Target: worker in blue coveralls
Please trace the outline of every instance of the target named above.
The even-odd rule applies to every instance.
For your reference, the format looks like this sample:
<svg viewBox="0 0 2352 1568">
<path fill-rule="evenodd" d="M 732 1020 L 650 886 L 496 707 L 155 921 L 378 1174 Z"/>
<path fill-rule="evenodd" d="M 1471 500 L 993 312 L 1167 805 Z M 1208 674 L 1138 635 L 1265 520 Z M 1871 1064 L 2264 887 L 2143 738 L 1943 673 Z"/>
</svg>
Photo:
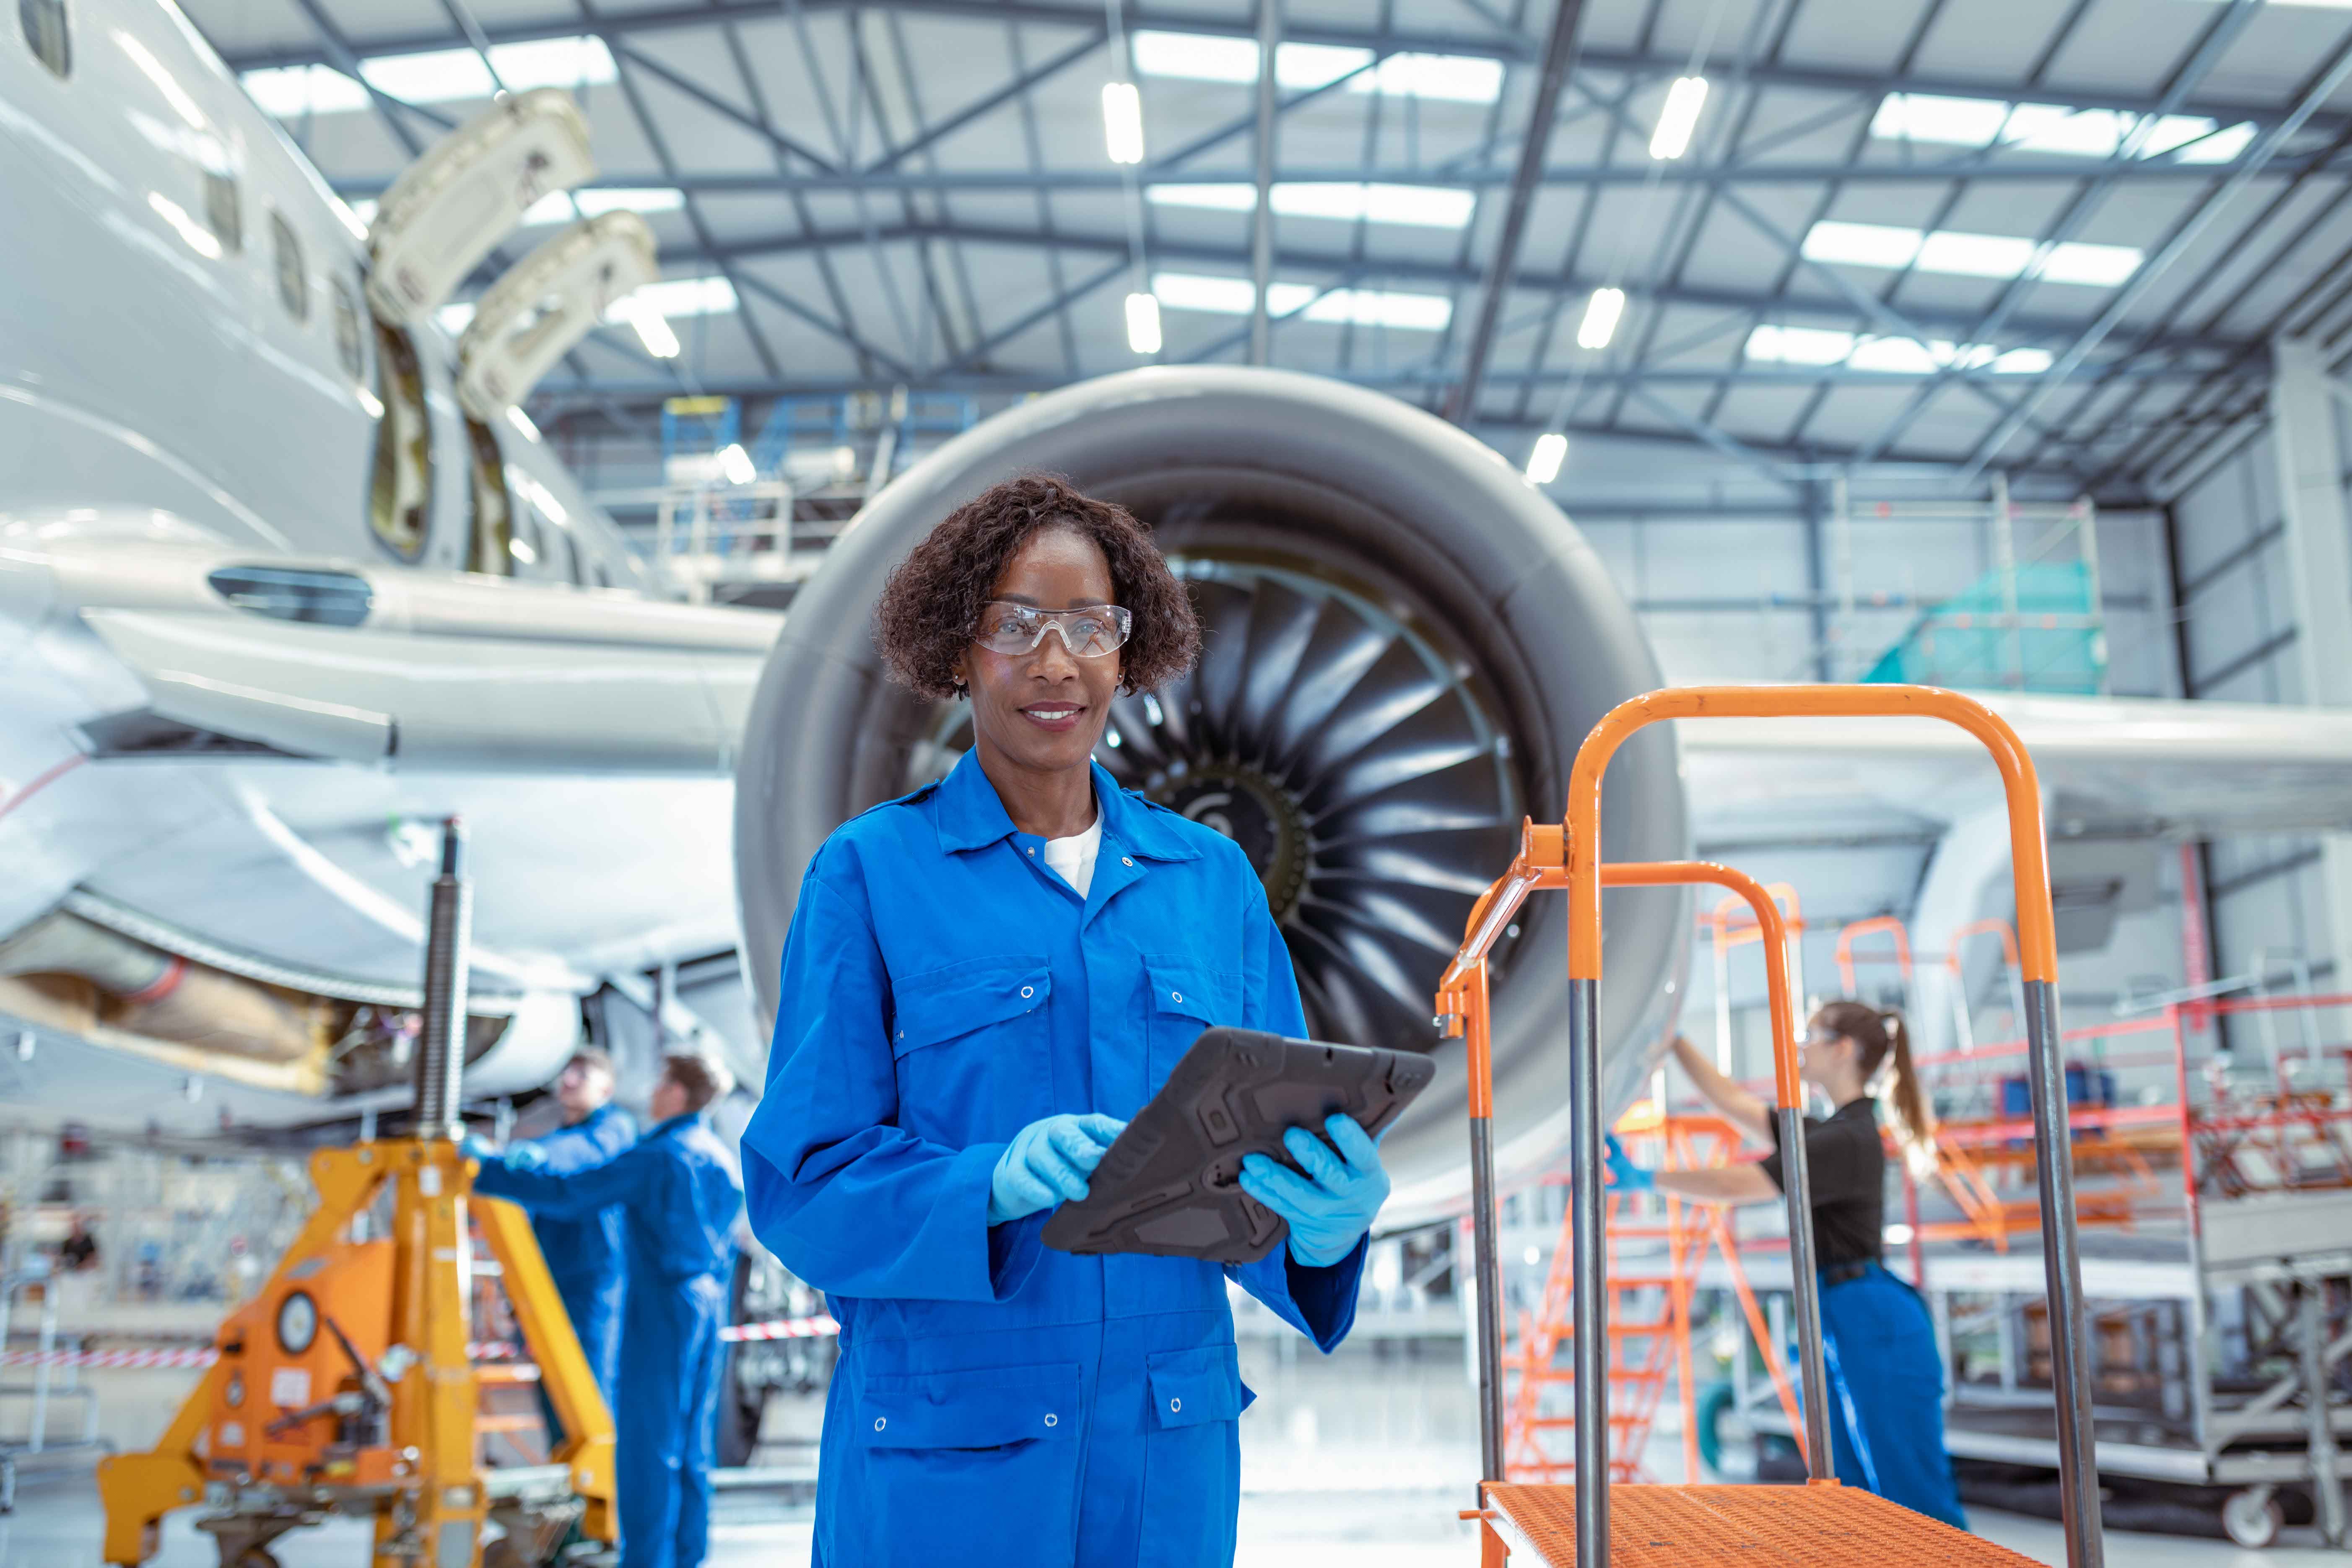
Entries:
<svg viewBox="0 0 2352 1568">
<path fill-rule="evenodd" d="M 1886 1158 L 1872 1087 L 1881 1085 L 1895 1119 L 1896 1141 L 1908 1152 L 1928 1148 L 1931 1126 L 1901 1016 L 1854 1000 L 1822 1005 L 1811 1020 L 1801 1054 L 1802 1079 L 1827 1097 L 1835 1113 L 1805 1121 L 1804 1150 L 1815 1236 L 1835 1479 L 1960 1529 L 1968 1527 L 1943 1437 L 1943 1364 L 1929 1314 L 1917 1293 L 1883 1267 L 1883 1228 Z M 1696 1087 L 1727 1120 L 1774 1147 L 1762 1161 L 1711 1169 L 1651 1172 L 1633 1164 L 1612 1134 L 1608 1144 L 1612 1187 L 1620 1192 L 1662 1191 L 1722 1204 L 1782 1202 L 1782 1157 L 1777 1120 L 1764 1100 L 1730 1079 L 1682 1037 L 1675 1038 L 1673 1052 Z"/>
<path fill-rule="evenodd" d="M 704 1122 L 702 1112 L 726 1088 L 719 1068 L 698 1055 L 667 1056 L 649 1106 L 656 1124 L 635 1144 L 604 1164 L 562 1175 L 493 1156 L 483 1159 L 475 1191 L 517 1202 L 537 1215 L 585 1216 L 613 1206 L 620 1211 L 627 1261 L 615 1400 L 615 1482 L 622 1541 L 621 1568 L 698 1568 L 707 1555 L 716 1403 L 735 1248 L 731 1230 L 741 1210 L 741 1183 L 734 1157 Z"/>
<path fill-rule="evenodd" d="M 1257 875 L 1234 843 L 1119 787 L 1091 758 L 1116 694 L 1159 688 L 1190 668 L 1200 635 L 1187 595 L 1133 516 L 1048 478 L 1001 484 L 954 511 L 912 551 L 886 587 L 876 636 L 891 674 L 925 698 L 970 698 L 974 744 L 942 782 L 864 813 L 834 834 L 807 867 L 785 949 L 767 1090 L 742 1139 L 751 1228 L 789 1269 L 824 1290 L 843 1332 L 821 1437 L 814 1563 L 826 1568 L 953 1563 L 964 1568 L 1211 1568 L 1232 1562 L 1238 1502 L 1238 1416 L 1254 1396 L 1238 1378 L 1227 1276 L 1328 1352 L 1351 1327 L 1368 1230 L 1390 1187 L 1372 1140 L 1344 1115 L 1286 1139 L 1305 1176 L 1252 1154 L 1241 1184 L 1289 1224 L 1287 1246 L 1248 1267 L 1148 1255 L 1079 1256 L 1043 1247 L 1039 1233 L 1055 1205 L 1082 1197 L 1102 1152 L 1205 1026 L 1306 1034 L 1297 983 Z"/>
<path fill-rule="evenodd" d="M 625 1276 L 621 1213 L 616 1205 L 577 1218 L 542 1213 L 532 1215 L 532 1229 L 597 1385 L 608 1406 L 613 1404 Z M 510 1145 L 506 1155 L 519 1166 L 562 1176 L 607 1163 L 636 1142 L 636 1126 L 626 1111 L 612 1103 L 615 1078 L 610 1056 L 592 1046 L 575 1052 L 555 1082 L 554 1098 L 562 1113 L 562 1124 L 545 1134 Z"/>
</svg>

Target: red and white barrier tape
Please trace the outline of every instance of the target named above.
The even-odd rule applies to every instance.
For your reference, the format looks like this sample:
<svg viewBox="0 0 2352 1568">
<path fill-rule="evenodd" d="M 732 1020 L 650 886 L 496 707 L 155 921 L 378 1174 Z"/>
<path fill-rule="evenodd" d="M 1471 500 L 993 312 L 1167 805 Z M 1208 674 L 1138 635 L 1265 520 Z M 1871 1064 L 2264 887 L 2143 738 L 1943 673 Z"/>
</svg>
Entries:
<svg viewBox="0 0 2352 1568">
<path fill-rule="evenodd" d="M 209 1366 L 218 1354 L 213 1346 L 153 1349 L 19 1351 L 0 1352 L 0 1366 L 35 1366 L 136 1369 Z M 721 1328 L 719 1338 L 727 1342 L 772 1341 L 781 1339 L 837 1336 L 840 1327 L 831 1316 L 822 1314 L 809 1317 L 769 1321 Z M 513 1342 L 479 1342 L 468 1345 L 468 1355 L 477 1360 L 513 1359 L 525 1353 L 524 1346 Z"/>
</svg>

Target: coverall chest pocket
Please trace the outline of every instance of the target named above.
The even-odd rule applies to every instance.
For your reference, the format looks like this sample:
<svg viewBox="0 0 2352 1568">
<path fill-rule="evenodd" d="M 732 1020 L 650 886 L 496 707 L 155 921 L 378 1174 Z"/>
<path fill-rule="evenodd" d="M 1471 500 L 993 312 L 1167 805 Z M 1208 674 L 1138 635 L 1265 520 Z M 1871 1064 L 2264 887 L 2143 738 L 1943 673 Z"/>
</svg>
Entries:
<svg viewBox="0 0 2352 1568">
<path fill-rule="evenodd" d="M 1255 1397 L 1239 1380 L 1235 1346 L 1229 1343 L 1158 1353 L 1147 1358 L 1147 1383 L 1152 1405 L 1145 1423 L 1144 1518 L 1150 1521 L 1140 1544 L 1138 1568 L 1223 1568 L 1234 1558 L 1238 1496 L 1238 1417 Z"/>
<path fill-rule="evenodd" d="M 1149 1079 L 1146 1095 L 1156 1093 L 1202 1031 L 1215 1025 L 1240 1024 L 1239 978 L 1182 956 L 1146 955 L 1146 1028 Z"/>
<path fill-rule="evenodd" d="M 856 1561 L 880 1568 L 931 1568 L 949 1563 L 982 1568 L 1068 1568 L 1075 1559 L 1079 1460 L 1082 1453 L 1079 1369 L 1075 1363 L 953 1373 L 868 1377 L 860 1390 L 856 1437 L 868 1481 L 865 1510 L 877 1551 Z"/>
<path fill-rule="evenodd" d="M 956 1147 L 1009 1138 L 1026 1123 L 1050 1113 L 1050 1064 L 1045 1010 L 1052 989 L 1050 973 L 1040 957 L 1013 955 L 970 960 L 905 977 L 893 984 L 892 1047 L 901 1125 L 919 1137 Z"/>
</svg>

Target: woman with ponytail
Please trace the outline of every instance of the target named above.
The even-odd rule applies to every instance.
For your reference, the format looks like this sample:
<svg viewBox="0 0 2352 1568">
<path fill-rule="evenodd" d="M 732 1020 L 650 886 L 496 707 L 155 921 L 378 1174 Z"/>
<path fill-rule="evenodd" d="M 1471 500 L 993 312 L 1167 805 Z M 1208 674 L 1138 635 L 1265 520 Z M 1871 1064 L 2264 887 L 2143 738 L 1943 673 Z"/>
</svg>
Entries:
<svg viewBox="0 0 2352 1568">
<path fill-rule="evenodd" d="M 1916 1292 L 1883 1268 L 1885 1153 L 1877 1121 L 1877 1094 L 1888 1103 L 1898 1144 L 1914 1156 L 1926 1152 L 1931 1128 L 1901 1016 L 1853 1000 L 1828 1003 L 1812 1016 L 1803 1043 L 1801 1078 L 1827 1097 L 1834 1114 L 1806 1120 L 1805 1144 L 1832 1405 L 1830 1427 L 1836 1479 L 1957 1527 L 1966 1527 L 1942 1434 L 1943 1369 L 1928 1312 Z M 1672 1051 L 1695 1086 L 1729 1121 L 1774 1148 L 1761 1162 L 1709 1169 L 1653 1173 L 1632 1164 L 1612 1135 L 1609 1142 L 1611 1185 L 1622 1194 L 1654 1190 L 1728 1205 L 1782 1201 L 1782 1153 L 1771 1106 L 1720 1071 L 1685 1038 L 1676 1037 Z"/>
</svg>

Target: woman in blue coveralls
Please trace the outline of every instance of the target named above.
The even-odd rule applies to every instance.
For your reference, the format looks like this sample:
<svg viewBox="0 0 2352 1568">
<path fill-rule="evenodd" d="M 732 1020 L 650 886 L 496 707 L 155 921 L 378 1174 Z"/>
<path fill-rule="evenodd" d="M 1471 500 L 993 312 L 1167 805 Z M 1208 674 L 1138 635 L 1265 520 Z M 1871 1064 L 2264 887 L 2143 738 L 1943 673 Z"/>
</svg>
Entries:
<svg viewBox="0 0 2352 1568">
<path fill-rule="evenodd" d="M 1288 1246 L 1245 1268 L 1157 1256 L 1078 1256 L 1042 1247 L 1039 1232 L 1055 1205 L 1081 1197 L 1103 1151 L 1207 1026 L 1306 1034 L 1295 975 L 1255 873 L 1234 843 L 1118 786 L 1090 758 L 1116 693 L 1158 688 L 1190 667 L 1200 636 L 1188 597 L 1132 515 L 1047 478 L 1001 484 L 948 516 L 893 574 L 878 613 L 877 644 L 894 677 L 925 697 L 970 696 L 974 744 L 942 782 L 864 813 L 834 834 L 807 867 L 785 949 L 768 1088 L 741 1143 L 752 1228 L 787 1268 L 824 1291 L 843 1332 L 821 1440 L 814 1563 L 842 1568 L 944 1563 L 1049 1568 L 1211 1568 L 1232 1561 L 1238 1499 L 1237 1418 L 1253 1396 L 1239 1381 L 1226 1276 L 1328 1352 L 1350 1328 L 1368 1229 L 1390 1186 L 1370 1138 L 1344 1115 L 1286 1141 L 1307 1177 L 1251 1155 L 1242 1185 L 1290 1224 Z"/>
<path fill-rule="evenodd" d="M 1899 1142 L 1906 1150 L 1926 1147 L 1930 1125 L 1900 1015 L 1844 999 L 1816 1011 L 1802 1046 L 1802 1079 L 1826 1094 L 1835 1113 L 1806 1121 L 1805 1144 L 1830 1388 L 1832 1458 L 1837 1479 L 1956 1527 L 1967 1528 L 1943 1437 L 1943 1368 L 1930 1318 L 1918 1294 L 1882 1266 L 1885 1153 L 1869 1087 L 1883 1074 Z M 1620 1192 L 1662 1191 L 1728 1205 L 1782 1201 L 1782 1159 L 1777 1122 L 1768 1103 L 1721 1072 L 1685 1038 L 1675 1038 L 1673 1052 L 1696 1087 L 1728 1121 L 1775 1146 L 1762 1162 L 1710 1169 L 1650 1172 L 1632 1164 L 1612 1135 L 1608 1143 L 1612 1186 Z"/>
</svg>

